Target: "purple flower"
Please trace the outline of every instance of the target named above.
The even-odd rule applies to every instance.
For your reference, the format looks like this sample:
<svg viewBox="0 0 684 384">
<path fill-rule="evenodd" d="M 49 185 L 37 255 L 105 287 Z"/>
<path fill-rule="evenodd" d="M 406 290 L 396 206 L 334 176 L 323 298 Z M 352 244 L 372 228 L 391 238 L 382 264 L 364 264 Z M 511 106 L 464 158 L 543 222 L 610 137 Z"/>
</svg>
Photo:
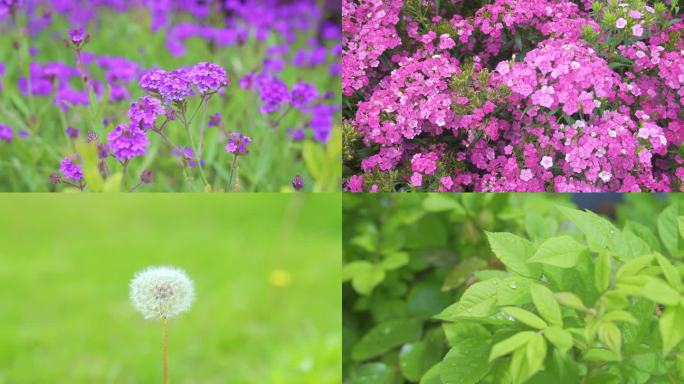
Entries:
<svg viewBox="0 0 684 384">
<path fill-rule="evenodd" d="M 304 130 L 302 129 L 296 129 L 292 127 L 291 127 L 287 129 L 288 134 L 290 134 L 290 135 L 294 141 L 300 141 L 305 139 L 306 138 L 306 134 Z"/>
<path fill-rule="evenodd" d="M 211 115 L 210 114 L 209 119 L 208 126 L 211 127 L 217 127 L 221 125 L 221 117 L 220 113 L 216 113 Z"/>
<path fill-rule="evenodd" d="M 247 136 L 237 132 L 233 132 L 229 134 L 230 138 L 229 137 L 226 147 L 225 145 L 225 150 L 230 153 L 239 154 L 244 154 L 248 153 L 248 146 L 252 139 Z"/>
<path fill-rule="evenodd" d="M 313 131 L 313 138 L 320 142 L 326 142 L 329 140 L 334 121 L 334 116 L 337 110 L 337 107 L 332 105 L 317 105 L 312 108 L 310 125 Z"/>
<path fill-rule="evenodd" d="M 198 90 L 202 94 L 204 94 L 217 91 L 228 84 L 228 78 L 225 69 L 217 64 L 201 62 L 194 66 L 189 72 L 189 78 L 192 83 Z"/>
<path fill-rule="evenodd" d="M 290 94 L 287 85 L 277 77 L 269 75 L 260 76 L 259 83 L 259 89 L 260 97 L 263 103 L 261 110 L 262 113 L 273 113 L 279 110 L 282 104 L 290 103 Z"/>
<path fill-rule="evenodd" d="M 299 82 L 294 85 L 292 89 L 291 95 L 292 103 L 295 108 L 300 109 L 306 106 L 314 100 L 315 100 L 318 95 L 317 89 L 314 85 L 304 82 Z"/>
<path fill-rule="evenodd" d="M 301 191 L 302 190 L 304 186 L 304 182 L 303 178 L 300 175 L 296 174 L 291 183 L 292 187 L 297 191 Z"/>
<path fill-rule="evenodd" d="M 121 124 L 109 133 L 107 137 L 109 148 L 118 161 L 124 161 L 136 157 L 144 155 L 147 151 L 149 143 L 148 137 L 144 131 L 135 127 Z"/>
<path fill-rule="evenodd" d="M 179 101 L 194 95 L 194 92 L 191 87 L 191 78 L 187 69 L 181 68 L 166 73 L 163 78 L 161 85 L 159 88 L 159 93 L 166 102 L 173 101 Z"/>
<path fill-rule="evenodd" d="M 0 18 L 1 20 L 4 16 L 13 12 L 22 5 L 23 1 L 24 0 L 0 0 Z"/>
<path fill-rule="evenodd" d="M 0 141 L 4 141 L 11 142 L 13 139 L 13 131 L 11 127 L 7 125 L 0 123 Z"/>
<path fill-rule="evenodd" d="M 172 155 L 186 162 L 192 167 L 198 166 L 198 162 L 196 160 L 195 155 L 192 148 L 182 146 L 178 146 L 172 150 Z M 204 160 L 200 158 L 199 164 L 203 166 L 204 164 Z"/>
<path fill-rule="evenodd" d="M 626 24 L 627 26 L 627 21 L 623 18 L 619 18 L 618 20 L 617 18 L 616 25 L 615 23 L 616 28 L 621 29 L 625 28 Z"/>
<path fill-rule="evenodd" d="M 153 97 L 147 95 L 140 98 L 134 103 L 132 105 L 128 112 L 128 116 L 132 126 L 140 128 L 146 131 L 153 127 L 158 116 L 164 114 L 164 109 L 160 101 Z"/>
<path fill-rule="evenodd" d="M 60 167 L 60 171 L 65 179 L 70 179 L 76 181 L 82 180 L 83 176 L 81 165 L 74 163 L 71 157 L 65 157 L 61 162 Z M 78 155 L 75 156 L 78 157 Z"/>
<path fill-rule="evenodd" d="M 90 35 L 82 28 L 76 28 L 68 31 L 70 38 L 71 43 L 78 48 L 80 48 L 84 45 L 90 41 Z"/>
<path fill-rule="evenodd" d="M 152 92 L 159 93 L 166 75 L 166 71 L 158 69 L 155 69 L 150 71 L 143 74 L 140 79 L 139 84 L 141 88 L 148 92 Z"/>
<path fill-rule="evenodd" d="M 68 137 L 72 139 L 75 139 L 79 137 L 80 132 L 78 129 L 70 127 L 68 127 L 65 132 Z"/>
</svg>

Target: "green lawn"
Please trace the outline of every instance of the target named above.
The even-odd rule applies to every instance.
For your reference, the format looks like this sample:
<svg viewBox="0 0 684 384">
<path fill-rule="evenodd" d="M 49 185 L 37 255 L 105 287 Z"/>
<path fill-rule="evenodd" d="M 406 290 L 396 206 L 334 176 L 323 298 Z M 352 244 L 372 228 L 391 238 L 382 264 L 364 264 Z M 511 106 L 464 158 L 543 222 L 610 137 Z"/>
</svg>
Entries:
<svg viewBox="0 0 684 384">
<path fill-rule="evenodd" d="M 0 383 L 161 383 L 161 331 L 158 322 L 143 320 L 128 301 L 128 284 L 135 272 L 150 265 L 171 264 L 185 269 L 195 282 L 197 299 L 191 310 L 170 322 L 171 383 L 317 383 L 341 383 L 341 295 L 340 291 L 341 239 L 340 194 L 293 195 L 279 194 L 181 195 L 177 194 L 101 195 L 33 195 L 1 195 L 0 205 Z M 279 288 L 269 282 L 272 270 L 281 269 L 291 274 L 291 284 Z"/>
</svg>

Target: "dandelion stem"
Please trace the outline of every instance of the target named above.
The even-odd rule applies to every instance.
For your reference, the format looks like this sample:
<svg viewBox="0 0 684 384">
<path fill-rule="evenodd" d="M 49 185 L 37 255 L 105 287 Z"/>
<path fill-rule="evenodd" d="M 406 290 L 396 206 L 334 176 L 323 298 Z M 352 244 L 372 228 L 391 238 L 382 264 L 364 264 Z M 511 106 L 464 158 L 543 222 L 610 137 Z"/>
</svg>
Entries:
<svg viewBox="0 0 684 384">
<path fill-rule="evenodd" d="M 162 328 L 162 333 L 163 355 L 163 384 L 170 384 L 169 377 L 169 373 L 168 350 L 168 331 L 167 320 L 164 316 L 161 320 Z"/>
</svg>

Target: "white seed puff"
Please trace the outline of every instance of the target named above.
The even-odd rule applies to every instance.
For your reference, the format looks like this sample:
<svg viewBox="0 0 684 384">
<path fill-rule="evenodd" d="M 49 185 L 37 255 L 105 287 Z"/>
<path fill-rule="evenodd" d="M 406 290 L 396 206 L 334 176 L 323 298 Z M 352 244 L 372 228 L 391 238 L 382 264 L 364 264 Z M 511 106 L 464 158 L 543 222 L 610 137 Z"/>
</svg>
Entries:
<svg viewBox="0 0 684 384">
<path fill-rule="evenodd" d="M 130 298 L 133 305 L 146 319 L 153 319 L 172 318 L 189 309 L 194 301 L 195 295 L 193 282 L 184 271 L 178 268 L 167 266 L 157 266 L 148 268 L 137 273 L 130 282 Z"/>
</svg>

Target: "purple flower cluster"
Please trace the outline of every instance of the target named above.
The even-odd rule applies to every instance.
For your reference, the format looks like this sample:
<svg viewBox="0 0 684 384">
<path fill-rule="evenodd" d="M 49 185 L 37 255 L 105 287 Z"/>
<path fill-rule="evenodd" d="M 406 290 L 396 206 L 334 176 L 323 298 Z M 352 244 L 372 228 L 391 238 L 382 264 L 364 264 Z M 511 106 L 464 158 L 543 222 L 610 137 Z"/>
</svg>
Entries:
<svg viewBox="0 0 684 384">
<path fill-rule="evenodd" d="M 12 128 L 8 125 L 7 125 L 0 123 L 0 141 L 3 141 L 10 142 L 13 140 L 14 136 Z"/>
<path fill-rule="evenodd" d="M 292 88 L 291 96 L 292 104 L 295 108 L 300 109 L 304 108 L 310 105 L 318 96 L 318 92 L 317 88 L 313 85 L 305 82 L 300 82 L 295 84 Z"/>
<path fill-rule="evenodd" d="M 195 95 L 195 89 L 201 94 L 219 91 L 228 84 L 228 78 L 224 69 L 216 64 L 208 63 L 199 63 L 194 66 L 189 68 L 179 68 L 168 72 L 160 69 L 153 70 L 143 74 L 140 80 L 140 87 L 149 92 L 157 94 L 167 103 L 174 101 L 181 101 L 187 98 Z"/>
<path fill-rule="evenodd" d="M 172 155 L 178 158 L 182 161 L 187 162 L 188 165 L 195 168 L 198 164 L 202 166 L 204 165 L 205 161 L 201 158 L 198 163 L 192 148 L 182 146 L 178 146 L 172 150 Z"/>
<path fill-rule="evenodd" d="M 226 151 L 237 155 L 248 154 L 248 145 L 252 140 L 247 136 L 238 132 L 229 132 L 229 138 L 225 147 Z"/>
<path fill-rule="evenodd" d="M 61 162 L 59 169 L 65 179 L 76 181 L 81 181 L 83 178 L 83 172 L 80 164 L 75 163 L 73 157 L 65 157 Z"/>
<path fill-rule="evenodd" d="M 121 124 L 116 127 L 107 135 L 108 147 L 111 152 L 118 161 L 126 161 L 136 157 L 144 155 L 147 151 L 149 140 L 146 134 L 142 129 L 126 124 Z"/>
<path fill-rule="evenodd" d="M 144 132 L 154 127 L 157 117 L 165 113 L 164 109 L 160 100 L 148 95 L 145 95 L 132 104 L 128 112 L 128 116 L 132 127 L 141 128 Z"/>
</svg>

